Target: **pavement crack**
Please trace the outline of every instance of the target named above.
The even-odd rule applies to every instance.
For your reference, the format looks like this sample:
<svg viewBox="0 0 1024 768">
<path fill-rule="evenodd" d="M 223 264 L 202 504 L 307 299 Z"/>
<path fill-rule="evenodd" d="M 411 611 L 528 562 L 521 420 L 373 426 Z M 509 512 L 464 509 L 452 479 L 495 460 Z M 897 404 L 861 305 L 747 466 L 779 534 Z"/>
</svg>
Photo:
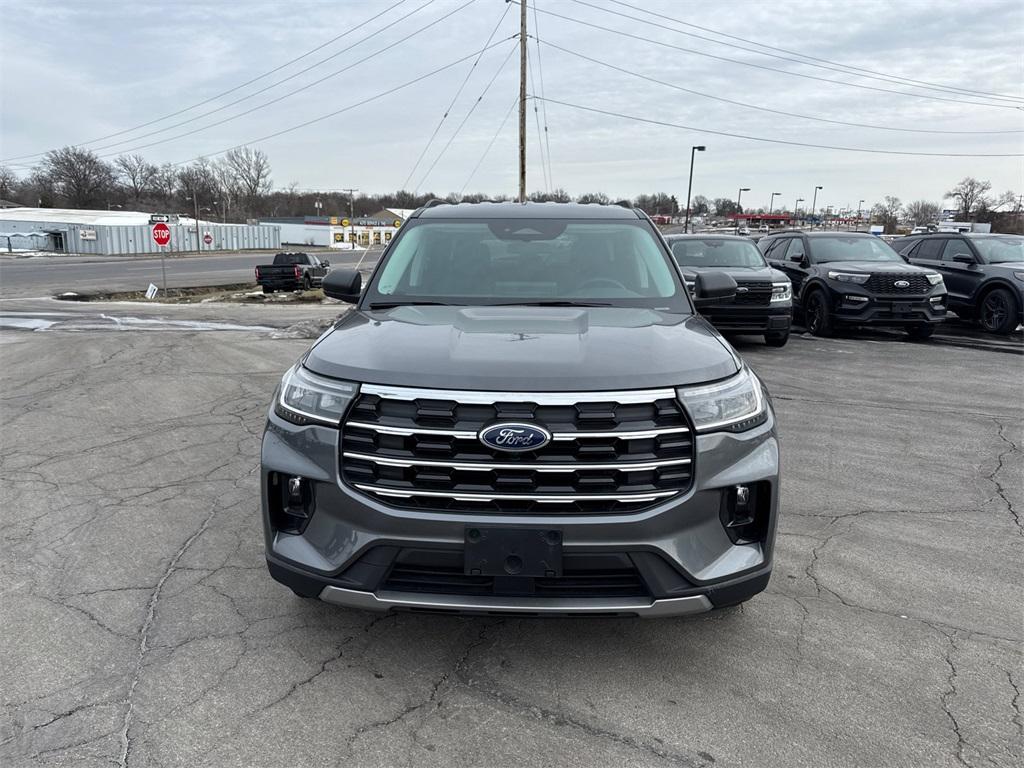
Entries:
<svg viewBox="0 0 1024 768">
<path fill-rule="evenodd" d="M 950 722 L 957 740 L 955 755 L 958 763 L 965 766 L 971 766 L 964 758 L 964 748 L 969 745 L 962 732 L 960 723 L 952 710 L 951 701 L 957 694 L 956 682 L 959 672 L 953 658 L 953 654 L 959 650 L 957 646 L 954 632 L 946 635 L 949 647 L 943 658 L 949 669 L 947 680 L 948 689 L 941 694 L 941 701 L 943 709 Z"/>
<path fill-rule="evenodd" d="M 998 478 L 1005 466 L 1005 458 L 1021 450 L 1019 446 L 1006 436 L 1007 426 L 997 419 L 993 418 L 998 430 L 997 434 L 1000 440 L 1009 447 L 997 456 L 995 469 L 984 478 L 994 484 L 996 489 L 996 495 L 1002 500 L 1013 519 L 1019 536 L 1024 536 L 1024 525 L 1022 525 L 1021 512 L 1016 509 L 1007 494 L 1007 490 Z"/>
<path fill-rule="evenodd" d="M 1022 714 L 1020 706 L 1020 688 L 1014 681 L 1012 673 L 1008 671 L 1007 676 L 1008 681 L 1014 692 L 1011 702 L 1011 706 L 1014 711 L 1012 722 L 1016 725 L 1019 732 L 1024 736 L 1024 719 L 1022 719 Z"/>
<path fill-rule="evenodd" d="M 219 508 L 214 505 L 197 530 L 190 535 L 172 557 L 153 590 L 149 599 L 146 618 L 139 632 L 139 640 L 132 679 L 122 705 L 124 709 L 124 715 L 120 731 L 121 751 L 118 762 L 120 768 L 127 768 L 131 744 L 130 733 L 134 712 L 134 695 L 140 680 L 145 659 L 149 650 L 148 641 L 150 631 L 155 621 L 157 606 L 165 584 L 175 570 L 178 563 L 195 541 L 208 529 Z"/>
</svg>

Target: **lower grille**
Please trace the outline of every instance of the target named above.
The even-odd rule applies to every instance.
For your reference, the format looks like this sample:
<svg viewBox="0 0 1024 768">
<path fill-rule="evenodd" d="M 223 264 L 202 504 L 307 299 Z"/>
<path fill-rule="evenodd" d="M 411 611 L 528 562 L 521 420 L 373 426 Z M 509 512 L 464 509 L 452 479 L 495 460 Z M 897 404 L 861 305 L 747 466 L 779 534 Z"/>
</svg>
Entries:
<svg viewBox="0 0 1024 768">
<path fill-rule="evenodd" d="M 364 385 L 343 426 L 340 458 L 343 480 L 354 488 L 395 506 L 421 510 L 524 514 L 610 514 L 631 512 L 689 490 L 693 471 L 693 433 L 673 389 L 598 393 L 489 393 L 415 389 Z M 516 453 L 489 447 L 477 438 L 481 429 L 505 421 L 527 422 L 548 429 L 553 440 L 538 449 Z"/>
<path fill-rule="evenodd" d="M 904 295 L 917 295 L 927 293 L 932 287 L 924 273 L 917 273 L 895 274 L 891 273 L 872 273 L 864 287 L 872 293 L 887 295 L 899 294 Z M 907 282 L 907 286 L 897 286 L 896 282 Z"/>
<path fill-rule="evenodd" d="M 762 305 L 766 306 L 770 304 L 772 292 L 772 284 L 766 282 L 744 281 L 737 281 L 737 286 L 738 290 L 732 303 L 738 305 Z M 747 289 L 744 291 L 739 289 Z"/>
<path fill-rule="evenodd" d="M 515 595 L 529 595 L 539 597 L 584 598 L 649 596 L 650 592 L 629 556 L 625 554 L 565 554 L 563 564 L 563 575 L 559 577 L 529 578 L 523 577 L 497 579 L 489 576 L 463 574 L 463 555 L 461 551 L 404 549 L 399 553 L 380 587 L 386 591 L 428 594 L 448 594 L 472 596 Z"/>
</svg>

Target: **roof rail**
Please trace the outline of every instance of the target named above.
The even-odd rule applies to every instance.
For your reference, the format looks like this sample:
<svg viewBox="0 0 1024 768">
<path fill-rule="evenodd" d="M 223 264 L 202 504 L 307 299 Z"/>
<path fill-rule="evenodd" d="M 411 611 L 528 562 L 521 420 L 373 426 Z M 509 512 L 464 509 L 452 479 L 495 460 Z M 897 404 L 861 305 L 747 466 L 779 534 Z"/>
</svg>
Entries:
<svg viewBox="0 0 1024 768">
<path fill-rule="evenodd" d="M 425 203 L 421 208 L 430 208 L 435 207 L 439 205 L 452 204 L 445 200 L 434 198 Z"/>
</svg>

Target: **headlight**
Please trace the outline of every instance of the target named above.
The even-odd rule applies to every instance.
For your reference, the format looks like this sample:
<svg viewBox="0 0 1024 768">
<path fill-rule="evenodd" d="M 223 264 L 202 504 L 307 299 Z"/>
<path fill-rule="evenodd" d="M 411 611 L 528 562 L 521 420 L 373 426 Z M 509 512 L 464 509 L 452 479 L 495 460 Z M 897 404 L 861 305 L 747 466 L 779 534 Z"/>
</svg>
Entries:
<svg viewBox="0 0 1024 768">
<path fill-rule="evenodd" d="M 789 281 L 785 282 L 773 283 L 772 286 L 771 303 L 787 301 L 792 299 L 791 284 Z"/>
<path fill-rule="evenodd" d="M 1024 281 L 1024 272 L 1015 272 L 1013 273 L 1015 277 L 1015 278 L 1019 280 Z"/>
<path fill-rule="evenodd" d="M 847 273 L 835 271 L 829 271 L 828 274 L 829 279 L 835 280 L 841 282 L 846 282 L 850 283 L 863 284 L 867 282 L 870 276 L 869 274 L 851 273 Z"/>
<path fill-rule="evenodd" d="M 759 425 L 767 419 L 767 408 L 760 381 L 745 365 L 739 373 L 729 379 L 715 384 L 677 389 L 677 395 L 688 411 L 698 432 L 723 431 L 740 432 Z"/>
<path fill-rule="evenodd" d="M 275 414 L 292 423 L 303 426 L 311 424 L 324 424 L 338 428 L 348 406 L 358 390 L 358 385 L 349 382 L 326 378 L 316 375 L 297 364 L 285 374 L 280 385 L 274 408 Z"/>
<path fill-rule="evenodd" d="M 931 285 L 938 285 L 943 283 L 943 275 L 936 273 L 930 273 L 926 275 L 928 280 Z"/>
</svg>

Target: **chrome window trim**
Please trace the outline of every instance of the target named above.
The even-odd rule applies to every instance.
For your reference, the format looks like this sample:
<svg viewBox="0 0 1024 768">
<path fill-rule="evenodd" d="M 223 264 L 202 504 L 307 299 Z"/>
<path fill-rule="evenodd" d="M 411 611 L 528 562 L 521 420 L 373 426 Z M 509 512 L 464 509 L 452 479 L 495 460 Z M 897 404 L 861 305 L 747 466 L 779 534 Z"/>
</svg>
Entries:
<svg viewBox="0 0 1024 768">
<path fill-rule="evenodd" d="M 691 458 L 660 459 L 647 462 L 625 463 L 589 463 L 581 462 L 568 464 L 544 463 L 502 463 L 480 462 L 456 462 L 421 459 L 398 459 L 354 452 L 343 452 L 343 457 L 396 467 L 406 468 L 414 466 L 443 467 L 459 470 L 476 471 L 505 470 L 532 470 L 543 472 L 608 471 L 650 471 L 666 466 L 691 464 Z"/>
</svg>

